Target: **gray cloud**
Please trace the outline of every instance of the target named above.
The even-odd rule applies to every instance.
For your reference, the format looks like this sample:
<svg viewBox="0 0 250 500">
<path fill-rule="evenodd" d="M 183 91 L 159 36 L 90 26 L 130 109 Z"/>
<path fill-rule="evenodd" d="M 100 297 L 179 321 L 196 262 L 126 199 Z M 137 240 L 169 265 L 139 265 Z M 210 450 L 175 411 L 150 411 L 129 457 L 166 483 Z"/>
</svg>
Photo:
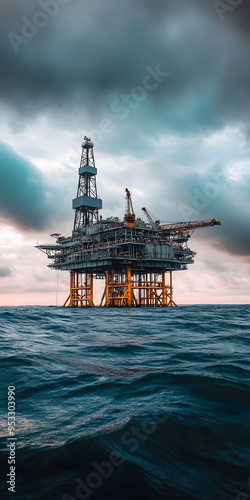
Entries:
<svg viewBox="0 0 250 500">
<path fill-rule="evenodd" d="M 11 147 L 0 141 L 0 213 L 1 217 L 12 221 L 21 227 L 28 229 L 41 229 L 45 227 L 49 227 L 49 224 L 58 213 L 56 209 L 58 198 L 56 194 L 56 190 L 53 186 L 48 187 L 42 173 L 30 162 L 15 152 Z"/>
<path fill-rule="evenodd" d="M 0 267 L 0 278 L 3 277 L 7 277 L 11 276 L 12 272 L 11 268 L 7 267 Z"/>
<path fill-rule="evenodd" d="M 161 85 L 153 92 L 149 93 L 145 102 L 141 103 L 137 112 L 130 120 L 137 122 L 146 133 L 154 116 L 155 132 L 168 129 L 186 132 L 199 129 L 209 130 L 222 127 L 228 123 L 247 123 L 250 109 L 250 71 L 248 63 L 248 41 L 245 30 L 245 18 L 248 8 L 245 1 L 228 15 L 224 24 L 220 22 L 211 1 L 201 2 L 197 0 L 181 1 L 133 1 L 111 0 L 108 4 L 97 0 L 90 2 L 75 0 L 60 8 L 58 14 L 49 20 L 46 26 L 25 44 L 21 45 L 19 53 L 15 54 L 7 37 L 7 29 L 21 34 L 23 23 L 20 18 L 24 16 L 31 20 L 40 7 L 32 2 L 24 1 L 17 11 L 5 13 L 8 27 L 4 34 L 0 56 L 4 70 L 0 85 L 0 95 L 6 104 L 20 115 L 33 117 L 40 112 L 52 113 L 56 110 L 63 110 L 68 115 L 77 113 L 76 122 L 82 119 L 80 111 L 81 107 L 87 108 L 97 122 L 113 96 L 121 96 L 140 83 L 145 73 L 145 68 L 148 64 L 154 69 L 157 63 L 170 74 L 167 84 Z"/>
<path fill-rule="evenodd" d="M 211 166 L 202 170 L 183 169 L 171 174 L 171 179 L 169 183 L 168 194 L 173 204 L 178 207 L 178 215 L 181 220 L 205 220 L 214 218 L 220 221 L 222 225 L 211 228 L 197 230 L 196 234 L 199 239 L 207 241 L 208 246 L 211 244 L 232 255 L 246 256 L 250 256 L 250 235 L 249 212 L 250 188 L 250 178 L 249 174 L 242 174 L 238 180 L 231 178 L 228 172 L 220 164 L 216 163 Z"/>
</svg>

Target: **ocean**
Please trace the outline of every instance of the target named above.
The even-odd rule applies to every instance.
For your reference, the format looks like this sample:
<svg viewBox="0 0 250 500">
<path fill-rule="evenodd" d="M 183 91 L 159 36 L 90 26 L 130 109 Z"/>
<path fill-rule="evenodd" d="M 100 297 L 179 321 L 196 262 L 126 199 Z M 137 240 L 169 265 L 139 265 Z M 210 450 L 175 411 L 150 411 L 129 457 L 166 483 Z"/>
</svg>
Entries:
<svg viewBox="0 0 250 500">
<path fill-rule="evenodd" d="M 249 366 L 247 356 L 249 349 L 250 305 L 200 305 L 171 308 L 107 309 L 103 308 L 75 309 L 52 307 L 0 307 L 1 353 L 1 436 L 0 441 L 1 499 L 30 500 L 134 500 L 246 500 L 250 498 L 249 423 Z"/>
</svg>

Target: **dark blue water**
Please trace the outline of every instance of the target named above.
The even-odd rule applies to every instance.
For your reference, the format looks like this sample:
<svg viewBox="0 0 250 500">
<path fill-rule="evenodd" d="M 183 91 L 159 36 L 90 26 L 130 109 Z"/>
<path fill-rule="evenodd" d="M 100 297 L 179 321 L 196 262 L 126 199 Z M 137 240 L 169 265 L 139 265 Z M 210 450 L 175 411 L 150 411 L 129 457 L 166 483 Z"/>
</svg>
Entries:
<svg viewBox="0 0 250 500">
<path fill-rule="evenodd" d="M 0 464 L 2 480 L 1 499 L 14 498 L 18 500 L 76 500 L 89 498 L 93 500 L 149 500 L 154 499 L 247 500 L 249 491 L 249 410 L 248 406 L 249 368 L 248 361 L 250 322 L 250 306 L 184 306 L 170 309 L 99 309 L 74 310 L 51 307 L 32 307 L 0 308 L 1 355 L 1 457 Z M 16 493 L 8 492 L 6 480 L 9 471 L 7 447 L 7 387 L 16 386 Z"/>
</svg>

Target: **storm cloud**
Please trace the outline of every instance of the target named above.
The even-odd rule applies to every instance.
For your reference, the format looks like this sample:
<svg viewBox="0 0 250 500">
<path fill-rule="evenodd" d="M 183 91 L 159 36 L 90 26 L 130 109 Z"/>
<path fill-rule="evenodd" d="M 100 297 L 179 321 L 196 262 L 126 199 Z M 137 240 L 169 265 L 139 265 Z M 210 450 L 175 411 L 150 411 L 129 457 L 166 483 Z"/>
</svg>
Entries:
<svg viewBox="0 0 250 500">
<path fill-rule="evenodd" d="M 250 256 L 250 226 L 249 219 L 250 197 L 250 176 L 248 170 L 236 178 L 225 168 L 216 162 L 207 168 L 196 171 L 189 169 L 181 169 L 182 173 L 174 174 L 171 177 L 171 188 L 169 192 L 172 202 L 174 202 L 174 196 L 177 201 L 178 210 L 181 220 L 205 220 L 215 218 L 221 222 L 222 226 L 207 230 L 199 230 L 199 239 L 205 240 L 226 252 L 233 255 L 246 256 Z"/>
<path fill-rule="evenodd" d="M 116 96 L 122 100 L 135 86 L 139 86 L 149 65 L 153 70 L 158 63 L 162 70 L 170 73 L 169 80 L 147 95 L 147 100 L 139 106 L 137 116 L 141 129 L 147 133 L 149 120 L 154 110 L 158 113 L 154 124 L 155 134 L 164 130 L 181 130 L 185 133 L 200 129 L 211 130 L 235 123 L 247 124 L 250 110 L 250 67 L 245 63 L 249 54 L 249 41 L 245 20 L 249 10 L 246 1 L 225 13 L 222 23 L 212 1 L 153 1 L 111 0 L 107 3 L 96 0 L 89 2 L 74 0 L 60 6 L 56 0 L 51 2 L 44 0 L 43 5 L 57 4 L 57 15 L 47 15 L 48 20 L 44 27 L 36 28 L 35 23 L 37 13 L 42 11 L 41 2 L 13 2 L 18 6 L 17 10 L 1 7 L 6 18 L 6 24 L 0 56 L 4 70 L 0 84 L 0 96 L 3 102 L 19 115 L 33 117 L 45 110 L 48 114 L 63 108 L 67 114 L 74 113 L 76 121 L 81 120 L 81 107 L 99 119 Z M 15 54 L 10 33 L 20 36 L 30 34 L 25 43 L 21 43 Z M 35 31 L 32 37 L 32 23 Z"/>
<path fill-rule="evenodd" d="M 12 270 L 8 267 L 0 267 L 0 278 L 3 277 L 8 277 L 12 275 Z"/>
<path fill-rule="evenodd" d="M 54 201 L 51 190 L 46 184 L 43 174 L 29 161 L 16 153 L 11 147 L 0 141 L 0 216 L 4 219 L 10 220 L 19 226 L 28 229 L 41 229 L 48 226 L 54 212 Z"/>
</svg>

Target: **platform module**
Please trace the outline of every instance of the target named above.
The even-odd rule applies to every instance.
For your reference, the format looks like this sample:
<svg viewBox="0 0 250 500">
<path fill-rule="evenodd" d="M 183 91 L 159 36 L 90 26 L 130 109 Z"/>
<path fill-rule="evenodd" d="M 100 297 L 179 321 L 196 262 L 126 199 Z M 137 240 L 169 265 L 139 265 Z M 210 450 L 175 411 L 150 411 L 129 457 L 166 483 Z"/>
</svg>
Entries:
<svg viewBox="0 0 250 500">
<path fill-rule="evenodd" d="M 186 270 L 188 265 L 194 263 L 195 253 L 189 247 L 189 240 L 195 229 L 222 224 L 214 219 L 203 221 L 178 222 L 173 224 L 161 224 L 145 207 L 141 208 L 147 217 L 147 222 L 136 216 L 133 209 L 132 198 L 129 188 L 125 188 L 126 210 L 123 220 L 115 216 L 103 219 L 99 212 L 102 208 L 102 201 L 97 194 L 97 185 L 96 181 L 97 171 L 94 158 L 94 145 L 89 138 L 85 136 L 82 147 L 77 195 L 73 200 L 72 205 L 75 212 L 73 231 L 71 237 L 65 237 L 57 233 L 50 235 L 55 239 L 55 243 L 35 246 L 40 250 L 46 253 L 50 261 L 48 268 L 70 272 L 70 279 L 69 294 L 63 306 L 78 307 L 91 307 L 95 305 L 93 286 L 94 279 L 102 279 L 105 283 L 100 305 L 107 307 L 157 307 L 176 306 L 173 296 L 173 271 Z"/>
</svg>

